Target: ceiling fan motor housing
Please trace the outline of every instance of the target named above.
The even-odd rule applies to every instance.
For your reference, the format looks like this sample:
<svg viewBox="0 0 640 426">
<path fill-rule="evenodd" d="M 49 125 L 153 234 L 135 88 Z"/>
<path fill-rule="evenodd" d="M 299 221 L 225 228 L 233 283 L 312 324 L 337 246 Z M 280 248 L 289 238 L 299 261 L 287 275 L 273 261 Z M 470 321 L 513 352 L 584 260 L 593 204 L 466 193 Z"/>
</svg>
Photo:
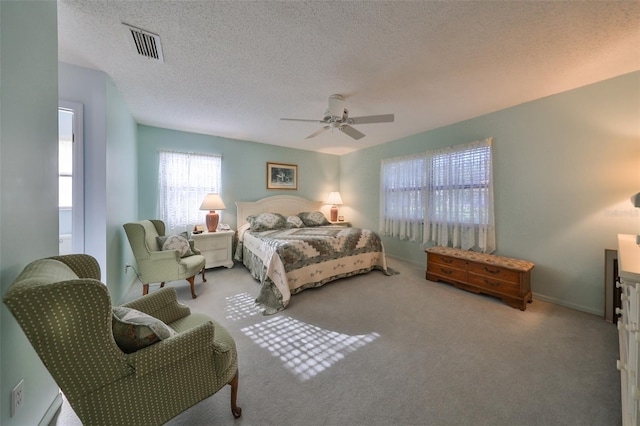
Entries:
<svg viewBox="0 0 640 426">
<path fill-rule="evenodd" d="M 344 105 L 345 101 L 343 96 L 338 94 L 330 95 L 328 102 L 329 106 L 328 110 L 328 114 L 333 117 L 341 117 L 344 113 Z"/>
<path fill-rule="evenodd" d="M 322 121 L 329 123 L 340 122 L 344 123 L 347 121 L 348 115 L 348 111 L 346 108 L 342 108 L 342 112 L 337 114 L 333 114 L 331 110 L 327 110 L 324 115 Z"/>
</svg>

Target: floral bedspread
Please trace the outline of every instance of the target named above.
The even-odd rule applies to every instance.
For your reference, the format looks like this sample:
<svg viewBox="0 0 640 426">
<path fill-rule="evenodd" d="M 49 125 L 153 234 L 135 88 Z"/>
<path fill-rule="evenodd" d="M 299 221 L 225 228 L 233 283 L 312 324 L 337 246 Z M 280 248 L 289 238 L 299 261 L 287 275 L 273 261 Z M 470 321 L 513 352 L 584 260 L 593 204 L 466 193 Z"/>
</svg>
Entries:
<svg viewBox="0 0 640 426">
<path fill-rule="evenodd" d="M 318 287 L 337 279 L 367 272 L 376 269 L 388 274 L 383 245 L 378 235 L 373 230 L 336 226 L 321 226 L 319 227 L 292 228 L 254 232 L 248 231 L 241 236 L 235 255 L 236 260 L 241 261 L 251 272 L 252 276 L 261 282 L 261 289 L 256 301 L 264 310 L 264 314 L 269 315 L 285 309 L 289 302 L 291 295 L 308 288 Z"/>
</svg>

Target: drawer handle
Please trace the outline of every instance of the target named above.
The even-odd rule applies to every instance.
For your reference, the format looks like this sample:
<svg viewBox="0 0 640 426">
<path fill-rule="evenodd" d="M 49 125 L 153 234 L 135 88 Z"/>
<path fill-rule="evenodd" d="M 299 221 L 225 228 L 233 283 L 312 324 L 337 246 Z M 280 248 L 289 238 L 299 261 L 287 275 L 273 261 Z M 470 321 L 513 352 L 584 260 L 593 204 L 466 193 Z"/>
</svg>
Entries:
<svg viewBox="0 0 640 426">
<path fill-rule="evenodd" d="M 502 271 L 500 269 L 494 270 L 492 270 L 485 266 L 484 268 L 486 272 L 493 274 L 500 274 Z"/>
<path fill-rule="evenodd" d="M 453 273 L 453 271 L 444 269 L 440 268 L 442 269 L 440 269 L 442 273 L 449 275 Z"/>
<path fill-rule="evenodd" d="M 500 283 L 496 282 L 491 282 L 486 279 L 484 279 L 485 284 L 489 285 L 493 287 L 499 287 L 500 285 Z"/>
<path fill-rule="evenodd" d="M 441 261 L 444 263 L 450 264 L 454 262 L 453 261 L 452 259 L 445 258 L 441 258 Z"/>
</svg>

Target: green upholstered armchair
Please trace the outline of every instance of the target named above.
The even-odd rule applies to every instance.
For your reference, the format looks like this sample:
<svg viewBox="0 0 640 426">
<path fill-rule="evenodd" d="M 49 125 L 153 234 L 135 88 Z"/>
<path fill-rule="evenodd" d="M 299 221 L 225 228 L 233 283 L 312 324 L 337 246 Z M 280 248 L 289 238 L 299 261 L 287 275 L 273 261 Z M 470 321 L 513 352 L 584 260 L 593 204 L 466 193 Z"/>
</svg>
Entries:
<svg viewBox="0 0 640 426">
<path fill-rule="evenodd" d="M 238 382 L 236 345 L 233 339 L 223 327 L 204 314 L 191 313 L 188 307 L 177 302 L 175 288 L 165 288 L 124 305 L 159 319 L 175 331 L 174 335 L 131 353 L 124 353 L 115 341 L 112 329 L 112 305 L 106 286 L 100 282 L 100 267 L 93 257 L 81 253 L 37 260 L 27 266 L 4 295 L 3 300 L 80 419 L 85 425 L 158 425 L 164 423 L 191 406 L 211 396 L 227 384 L 231 385 L 231 406 L 233 415 L 238 418 L 242 411 L 236 404 Z"/>
<path fill-rule="evenodd" d="M 139 277 L 143 285 L 143 295 L 148 294 L 149 284 L 159 282 L 163 288 L 165 282 L 185 279 L 190 283 L 192 297 L 196 298 L 194 279 L 198 272 L 202 271 L 202 278 L 205 283 L 205 259 L 193 245 L 193 241 L 189 241 L 191 251 L 197 254 L 185 257 L 180 257 L 180 253 L 176 250 L 162 250 L 156 238 L 165 236 L 165 223 L 160 220 L 143 220 L 143 221 L 127 223 L 123 225 L 139 268 Z"/>
</svg>

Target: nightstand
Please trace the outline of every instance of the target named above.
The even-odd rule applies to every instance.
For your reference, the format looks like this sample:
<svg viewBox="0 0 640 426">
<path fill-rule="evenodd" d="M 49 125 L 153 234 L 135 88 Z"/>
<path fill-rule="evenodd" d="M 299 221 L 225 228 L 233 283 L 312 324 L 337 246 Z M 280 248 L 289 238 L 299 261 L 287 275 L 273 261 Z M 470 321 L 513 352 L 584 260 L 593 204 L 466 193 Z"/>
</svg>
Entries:
<svg viewBox="0 0 640 426">
<path fill-rule="evenodd" d="M 332 224 L 330 225 L 336 226 L 351 227 L 351 223 L 346 221 L 338 221 L 334 222 L 329 222 Z"/>
<path fill-rule="evenodd" d="M 228 231 L 206 232 L 199 234 L 192 234 L 191 237 L 194 241 L 194 245 L 201 253 L 205 258 L 205 269 L 223 266 L 230 268 L 234 266 L 232 254 L 232 242 L 235 231 L 232 230 Z"/>
</svg>

